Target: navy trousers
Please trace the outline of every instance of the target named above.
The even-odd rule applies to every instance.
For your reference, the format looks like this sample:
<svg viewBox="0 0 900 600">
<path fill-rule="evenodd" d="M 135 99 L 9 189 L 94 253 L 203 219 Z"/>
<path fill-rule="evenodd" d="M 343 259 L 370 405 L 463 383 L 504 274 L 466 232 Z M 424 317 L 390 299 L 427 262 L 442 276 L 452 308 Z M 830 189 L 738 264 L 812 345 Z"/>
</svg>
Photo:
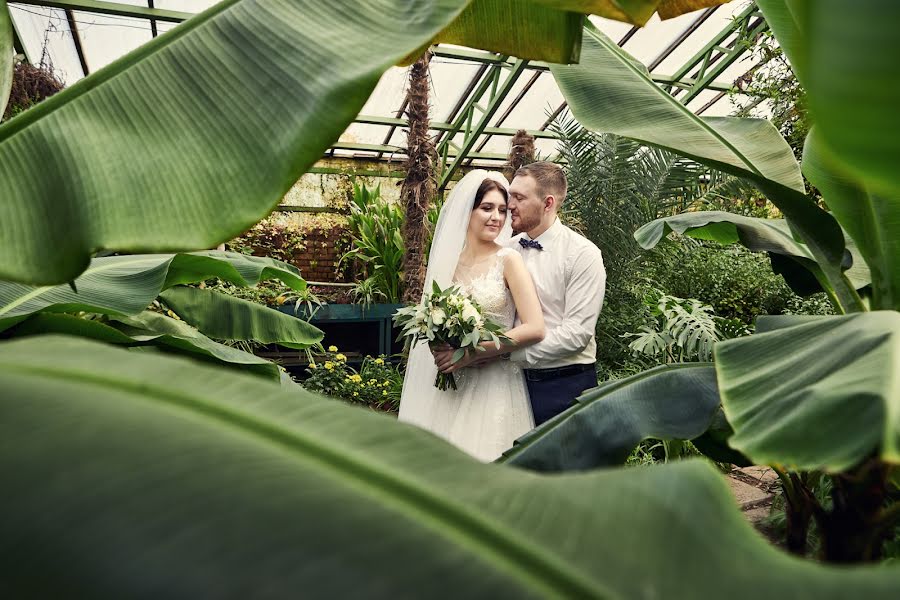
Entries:
<svg viewBox="0 0 900 600">
<path fill-rule="evenodd" d="M 560 377 L 538 381 L 532 381 L 525 375 L 536 427 L 567 409 L 574 404 L 576 398 L 585 391 L 597 386 L 597 377 L 594 368 L 583 372 Z"/>
</svg>

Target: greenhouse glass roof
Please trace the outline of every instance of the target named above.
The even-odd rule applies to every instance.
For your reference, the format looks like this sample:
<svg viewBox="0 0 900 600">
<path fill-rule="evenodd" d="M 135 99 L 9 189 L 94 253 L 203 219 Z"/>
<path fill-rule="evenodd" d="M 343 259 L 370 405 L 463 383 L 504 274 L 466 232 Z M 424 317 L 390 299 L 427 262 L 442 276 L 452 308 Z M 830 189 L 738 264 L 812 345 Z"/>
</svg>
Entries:
<svg viewBox="0 0 900 600">
<path fill-rule="evenodd" d="M 446 160 L 490 163 L 504 160 L 509 147 L 509 136 L 518 129 L 526 129 L 537 135 L 536 147 L 542 156 L 553 157 L 556 143 L 547 129 L 550 119 L 565 109 L 563 98 L 546 65 L 454 46 L 440 45 L 432 61 L 432 127 Z M 768 28 L 752 2 L 738 0 L 661 22 L 656 14 L 644 28 L 591 16 L 593 23 L 646 66 L 658 84 L 681 100 L 695 113 L 711 116 L 732 114 L 736 108 L 729 92 L 736 81 L 759 67 L 747 51 L 747 41 Z M 10 3 L 19 49 L 31 62 L 49 61 L 68 85 L 101 68 L 158 35 L 177 27 L 178 22 L 217 3 L 213 0 L 119 0 L 115 3 L 96 0 L 38 0 Z M 407 69 L 395 67 L 385 73 L 358 117 L 329 151 L 328 155 L 388 159 L 402 156 L 405 137 L 403 114 Z"/>
</svg>

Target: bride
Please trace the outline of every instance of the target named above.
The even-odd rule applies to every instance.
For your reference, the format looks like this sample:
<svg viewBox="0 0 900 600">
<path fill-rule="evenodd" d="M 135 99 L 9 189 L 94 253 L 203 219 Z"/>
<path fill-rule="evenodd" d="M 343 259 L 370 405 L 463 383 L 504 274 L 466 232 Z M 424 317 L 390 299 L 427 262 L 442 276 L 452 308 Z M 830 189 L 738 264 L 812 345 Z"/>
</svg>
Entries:
<svg viewBox="0 0 900 600">
<path fill-rule="evenodd" d="M 479 367 L 474 362 L 539 342 L 544 337 L 544 324 L 540 304 L 530 275 L 517 251 L 506 247 L 511 237 L 511 225 L 506 213 L 508 181 L 499 173 L 477 170 L 469 173 L 457 183 L 440 213 L 432 244 L 424 289 L 430 290 L 434 280 L 443 288 L 454 283 L 475 299 L 489 317 L 506 328 L 505 334 L 515 343 L 496 348 L 493 343 L 483 342 L 481 351 L 465 356 L 455 364 L 451 364 L 452 349 L 448 347 L 431 352 L 425 343 L 416 344 L 410 352 L 399 412 L 399 420 L 414 424 L 442 437 L 482 461 L 492 461 L 534 426 L 526 385 L 520 368 L 506 360 L 498 360 Z M 441 391 L 433 386 L 438 369 L 455 373 L 458 390 Z M 517 314 L 520 324 L 513 327 Z"/>
</svg>

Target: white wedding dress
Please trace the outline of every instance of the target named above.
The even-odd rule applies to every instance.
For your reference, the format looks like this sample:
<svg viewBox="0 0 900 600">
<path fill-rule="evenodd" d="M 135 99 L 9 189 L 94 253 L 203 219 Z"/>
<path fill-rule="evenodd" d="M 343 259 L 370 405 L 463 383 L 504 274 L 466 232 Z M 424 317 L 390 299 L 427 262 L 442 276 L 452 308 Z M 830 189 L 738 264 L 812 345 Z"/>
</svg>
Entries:
<svg viewBox="0 0 900 600">
<path fill-rule="evenodd" d="M 440 391 L 432 385 L 437 371 L 432 362 L 431 370 L 420 374 L 416 389 L 408 389 L 413 385 L 409 380 L 404 387 L 399 419 L 426 429 L 447 440 L 478 459 L 486 462 L 495 460 L 519 438 L 534 426 L 527 390 L 521 369 L 508 361 L 499 360 L 482 367 L 469 367 L 456 372 L 457 390 Z M 503 276 L 503 256 L 515 250 L 503 249 L 482 264 L 468 268 L 458 265 L 452 280 L 478 302 L 487 316 L 508 330 L 513 327 L 516 310 Z M 426 361 L 432 357 L 426 345 L 420 342 L 412 351 L 429 354 L 419 359 Z"/>
</svg>

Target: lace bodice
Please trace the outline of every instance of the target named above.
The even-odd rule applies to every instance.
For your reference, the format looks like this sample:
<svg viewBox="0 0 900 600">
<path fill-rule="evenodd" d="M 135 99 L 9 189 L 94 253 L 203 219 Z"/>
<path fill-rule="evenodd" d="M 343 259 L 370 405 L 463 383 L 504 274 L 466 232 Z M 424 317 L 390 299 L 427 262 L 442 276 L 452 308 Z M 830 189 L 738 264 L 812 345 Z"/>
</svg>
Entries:
<svg viewBox="0 0 900 600">
<path fill-rule="evenodd" d="M 513 326 L 515 315 L 515 306 L 510 293 L 506 285 L 503 273 L 504 257 L 515 250 L 504 248 L 483 264 L 477 264 L 470 267 L 459 265 L 454 276 L 454 281 L 480 305 L 487 316 L 507 329 Z"/>
</svg>

